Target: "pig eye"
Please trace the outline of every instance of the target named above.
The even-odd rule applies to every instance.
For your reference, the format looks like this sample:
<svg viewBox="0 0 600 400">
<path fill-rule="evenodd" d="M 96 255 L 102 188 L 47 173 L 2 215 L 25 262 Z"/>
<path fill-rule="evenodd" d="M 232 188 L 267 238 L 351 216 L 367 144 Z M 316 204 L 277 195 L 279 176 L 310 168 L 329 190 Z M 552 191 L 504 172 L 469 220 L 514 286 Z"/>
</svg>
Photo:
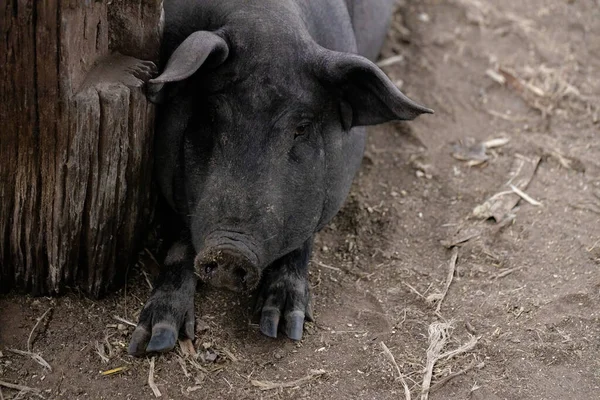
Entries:
<svg viewBox="0 0 600 400">
<path fill-rule="evenodd" d="M 301 136 L 303 136 L 309 133 L 310 127 L 310 123 L 308 122 L 303 122 L 297 126 L 295 132 L 295 136 L 293 137 L 297 138 Z"/>
</svg>

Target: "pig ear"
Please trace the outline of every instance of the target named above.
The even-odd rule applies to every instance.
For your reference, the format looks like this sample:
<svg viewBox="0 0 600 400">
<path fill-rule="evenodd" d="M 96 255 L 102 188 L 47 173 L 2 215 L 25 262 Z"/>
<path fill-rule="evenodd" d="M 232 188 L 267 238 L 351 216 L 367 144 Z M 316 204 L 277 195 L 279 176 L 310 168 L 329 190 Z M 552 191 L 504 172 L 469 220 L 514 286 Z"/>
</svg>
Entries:
<svg viewBox="0 0 600 400">
<path fill-rule="evenodd" d="M 324 51 L 320 54 L 322 58 L 320 76 L 327 84 L 332 85 L 340 92 L 342 104 L 342 113 L 343 124 L 346 129 L 356 126 L 374 125 L 394 120 L 411 120 L 424 113 L 433 113 L 433 110 L 420 105 L 407 97 L 393 84 L 383 71 L 366 58 L 354 54 Z"/>
<path fill-rule="evenodd" d="M 211 67 L 216 67 L 225 61 L 228 56 L 229 48 L 224 39 L 214 33 L 207 31 L 197 31 L 188 36 L 171 55 L 162 74 L 148 82 L 148 95 L 151 100 L 157 100 L 161 98 L 161 94 L 164 84 L 172 82 L 178 82 L 188 78 L 200 69 L 204 65 Z"/>
</svg>

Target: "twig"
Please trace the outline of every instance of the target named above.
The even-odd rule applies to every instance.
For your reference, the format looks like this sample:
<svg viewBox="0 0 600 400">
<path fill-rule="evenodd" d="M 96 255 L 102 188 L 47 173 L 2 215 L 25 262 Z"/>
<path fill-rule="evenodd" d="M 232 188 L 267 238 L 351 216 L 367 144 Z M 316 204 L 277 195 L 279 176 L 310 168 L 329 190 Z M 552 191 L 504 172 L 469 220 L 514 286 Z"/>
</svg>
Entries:
<svg viewBox="0 0 600 400">
<path fill-rule="evenodd" d="M 448 272 L 445 285 L 444 290 L 441 294 L 433 294 L 427 297 L 427 301 L 430 302 L 438 301 L 436 308 L 436 312 L 439 313 L 441 308 L 442 303 L 446 296 L 448 292 L 450 286 L 453 280 L 453 277 L 455 272 L 458 255 L 458 248 L 454 246 L 452 253 L 450 261 L 448 265 Z"/>
<path fill-rule="evenodd" d="M 441 307 L 442 303 L 446 296 L 450 286 L 452 282 L 456 267 L 456 264 L 458 256 L 458 248 L 454 247 L 452 254 L 451 259 L 448 266 L 448 271 L 445 288 L 441 298 L 438 303 L 436 309 L 437 312 L 440 312 Z"/>
<path fill-rule="evenodd" d="M 109 370 L 100 372 L 100 374 L 104 376 L 108 376 L 126 371 L 129 368 L 125 367 L 119 367 Z"/>
<path fill-rule="evenodd" d="M 138 326 L 134 323 L 130 321 L 115 315 L 113 315 L 113 318 L 116 320 L 128 325 L 135 327 L 137 327 Z"/>
<path fill-rule="evenodd" d="M 377 66 L 381 68 L 393 65 L 403 61 L 405 57 L 402 55 L 396 55 L 382 60 L 377 63 Z"/>
<path fill-rule="evenodd" d="M 50 365 L 40 354 L 16 349 L 6 349 L 8 350 L 16 354 L 17 354 L 30 357 L 35 361 L 42 366 L 46 368 L 50 371 L 52 371 L 52 367 Z"/>
<path fill-rule="evenodd" d="M 154 289 L 153 284 L 152 284 L 147 272 L 143 269 L 142 268 L 142 272 L 149 287 L 151 291 L 152 290 Z M 155 266 L 159 266 L 161 265 L 157 260 L 150 250 L 149 251 L 146 247 L 144 250 L 155 264 Z"/>
<path fill-rule="evenodd" d="M 500 147 L 504 146 L 510 142 L 510 140 L 511 139 L 503 137 L 505 138 L 497 138 L 488 140 L 482 143 L 485 148 L 488 149 Z"/>
<path fill-rule="evenodd" d="M 592 252 L 597 246 L 600 242 L 600 239 L 596 241 L 592 246 L 593 247 L 587 248 L 586 247 L 587 252 Z M 1 356 L 1 352 L 0 354 Z"/>
<path fill-rule="evenodd" d="M 52 372 L 52 368 L 50 365 L 41 355 L 42 354 L 35 353 L 30 349 L 32 349 L 33 335 L 39 325 L 44 319 L 48 313 L 52 310 L 51 306 L 42 316 L 38 318 L 36 323 L 32 329 L 28 337 L 27 342 L 27 351 L 25 351 L 14 349 L 7 349 L 16 354 L 30 357 L 36 362 L 42 366 Z"/>
<path fill-rule="evenodd" d="M 32 338 L 33 334 L 38 326 L 45 317 L 52 309 L 52 307 L 50 307 L 37 321 L 30 333 L 27 342 L 27 351 L 31 353 L 32 352 L 31 348 L 32 344 Z"/>
<path fill-rule="evenodd" d="M 409 284 L 405 282 L 403 282 L 404 285 L 408 287 L 411 291 L 420 297 L 424 299 L 425 299 L 425 296 L 424 296 L 419 292 L 412 286 Z"/>
<path fill-rule="evenodd" d="M 561 166 L 567 169 L 572 169 L 573 160 L 570 159 L 561 154 L 559 151 L 555 150 L 554 151 L 550 151 L 549 150 L 548 155 L 555 158 Z"/>
<path fill-rule="evenodd" d="M 1 381 L 0 379 L 0 386 L 2 386 L 11 389 L 27 392 L 29 392 L 41 398 L 45 398 L 41 395 L 41 390 L 22 385 L 9 383 L 10 382 Z"/>
<path fill-rule="evenodd" d="M 158 266 L 162 265 L 157 261 L 157 260 L 151 251 L 147 248 L 144 249 L 144 250 L 155 264 Z"/>
<path fill-rule="evenodd" d="M 431 393 L 436 391 L 449 381 L 454 378 L 464 374 L 468 372 L 474 368 L 480 369 L 484 367 L 486 363 L 482 362 L 476 365 L 474 361 L 472 364 L 464 369 L 457 372 L 449 375 L 441 379 L 433 385 L 432 385 L 429 391 Z"/>
<path fill-rule="evenodd" d="M 98 341 L 95 342 L 96 353 L 98 354 L 101 359 L 103 363 L 107 363 L 111 360 L 110 359 L 106 354 L 104 346 L 104 344 Z"/>
<path fill-rule="evenodd" d="M 188 362 L 197 370 L 205 374 L 206 374 L 213 372 L 218 371 L 223 367 L 216 367 L 211 369 L 210 371 L 200 365 L 197 360 L 191 358 L 187 358 Z"/>
<path fill-rule="evenodd" d="M 229 350 L 225 348 L 223 348 L 222 351 L 231 361 L 235 363 L 239 361 L 237 357 Z"/>
<path fill-rule="evenodd" d="M 492 277 L 492 280 L 494 280 L 502 278 L 514 272 L 515 271 L 521 269 L 519 268 L 510 268 L 512 269 L 508 269 L 501 272 Z"/>
<path fill-rule="evenodd" d="M 472 336 L 468 342 L 458 348 L 454 350 L 449 351 L 439 356 L 438 360 L 445 359 L 449 359 L 458 355 L 461 354 L 465 353 L 473 349 L 478 342 L 479 338 L 474 336 Z"/>
<path fill-rule="evenodd" d="M 315 263 L 319 266 L 324 268 L 340 272 L 342 271 L 341 269 L 336 267 L 330 266 L 321 262 L 317 261 Z"/>
<path fill-rule="evenodd" d="M 264 391 L 269 390 L 284 388 L 294 387 L 299 386 L 308 382 L 313 379 L 321 376 L 327 373 L 325 370 L 320 369 L 318 370 L 311 370 L 308 375 L 296 380 L 287 382 L 276 382 L 253 380 L 251 382 L 252 385 L 257 387 Z"/>
<path fill-rule="evenodd" d="M 513 122 L 527 121 L 530 118 L 524 117 L 519 117 L 506 114 L 493 110 L 485 110 L 487 113 L 495 117 L 497 117 L 501 119 Z"/>
<path fill-rule="evenodd" d="M 521 190 L 515 186 L 511 184 L 510 187 L 513 192 L 532 205 L 537 206 L 542 206 L 542 203 L 539 202 L 534 199 Z"/>
<path fill-rule="evenodd" d="M 488 77 L 497 83 L 503 86 L 506 82 L 506 78 L 501 74 L 492 69 L 487 69 L 485 73 Z"/>
<path fill-rule="evenodd" d="M 154 289 L 154 288 L 149 277 L 147 272 L 143 270 L 142 271 L 142 272 L 148 285 L 151 291 L 152 290 Z"/>
<path fill-rule="evenodd" d="M 228 384 L 231 390 L 233 389 L 233 385 L 224 377 L 222 377 L 224 381 Z"/>
<path fill-rule="evenodd" d="M 185 377 L 189 377 L 191 376 L 189 372 L 187 370 L 184 359 L 180 356 L 178 354 L 176 359 L 177 361 L 180 365 L 182 369 L 185 376 Z"/>
<path fill-rule="evenodd" d="M 160 391 L 155 383 L 154 379 L 155 361 L 155 357 L 152 357 L 150 361 L 150 366 L 148 380 L 148 384 L 152 390 L 156 398 L 157 397 L 161 397 L 162 395 Z"/>
<path fill-rule="evenodd" d="M 385 354 L 395 367 L 402 385 L 404 389 L 405 399 L 407 400 L 411 400 L 411 395 L 410 390 L 397 363 L 396 363 L 395 359 L 393 355 L 389 349 L 382 340 L 380 344 Z"/>
</svg>

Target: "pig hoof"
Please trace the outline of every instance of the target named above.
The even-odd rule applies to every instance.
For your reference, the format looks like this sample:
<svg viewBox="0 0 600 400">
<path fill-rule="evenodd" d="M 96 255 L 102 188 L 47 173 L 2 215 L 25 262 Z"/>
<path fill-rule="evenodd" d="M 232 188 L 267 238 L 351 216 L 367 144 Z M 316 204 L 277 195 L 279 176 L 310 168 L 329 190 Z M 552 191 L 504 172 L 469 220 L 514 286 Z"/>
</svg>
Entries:
<svg viewBox="0 0 600 400">
<path fill-rule="evenodd" d="M 128 350 L 129 355 L 141 356 L 146 353 L 167 352 L 175 347 L 178 336 L 194 339 L 194 299 L 193 294 L 187 296 L 175 291 L 165 291 L 157 290 L 151 296 L 141 313 L 139 322 L 132 336 Z"/>
<path fill-rule="evenodd" d="M 265 277 L 259 289 L 255 311 L 255 315 L 260 317 L 260 332 L 269 337 L 276 338 L 279 328 L 283 325 L 283 330 L 290 339 L 298 341 L 302 339 L 304 320 L 312 321 L 311 297 L 307 278 L 283 271 L 273 271 Z M 283 324 L 279 323 L 283 315 Z"/>
</svg>

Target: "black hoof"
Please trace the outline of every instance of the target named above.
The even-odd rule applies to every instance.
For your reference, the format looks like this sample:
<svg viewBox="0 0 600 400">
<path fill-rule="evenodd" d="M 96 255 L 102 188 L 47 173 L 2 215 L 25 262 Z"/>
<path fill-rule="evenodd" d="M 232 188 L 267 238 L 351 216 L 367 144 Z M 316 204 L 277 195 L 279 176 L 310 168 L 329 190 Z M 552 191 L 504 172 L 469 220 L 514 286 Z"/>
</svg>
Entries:
<svg viewBox="0 0 600 400">
<path fill-rule="evenodd" d="M 153 352 L 157 352 L 161 353 L 170 351 L 174 348 L 177 340 L 178 335 L 176 330 L 174 326 L 170 326 L 164 325 L 160 326 L 156 325 L 153 327 L 151 339 L 146 348 L 146 352 L 150 353 Z"/>
<path fill-rule="evenodd" d="M 129 355 L 141 356 L 147 353 L 156 353 L 168 352 L 174 348 L 179 337 L 194 339 L 194 292 L 188 293 L 184 291 L 165 291 L 157 290 L 151 296 L 141 313 L 139 322 L 132 336 L 128 349 Z"/>
<path fill-rule="evenodd" d="M 304 312 L 298 311 L 293 311 L 286 315 L 285 326 L 286 334 L 290 339 L 298 341 L 302 339 L 304 320 L 305 320 L 305 316 Z"/>
<path fill-rule="evenodd" d="M 255 311 L 255 315 L 260 317 L 260 332 L 269 337 L 276 338 L 279 328 L 291 339 L 297 341 L 302 340 L 304 321 L 312 321 L 311 299 L 308 280 L 286 271 L 273 271 L 265 277 L 259 288 Z"/>
</svg>

